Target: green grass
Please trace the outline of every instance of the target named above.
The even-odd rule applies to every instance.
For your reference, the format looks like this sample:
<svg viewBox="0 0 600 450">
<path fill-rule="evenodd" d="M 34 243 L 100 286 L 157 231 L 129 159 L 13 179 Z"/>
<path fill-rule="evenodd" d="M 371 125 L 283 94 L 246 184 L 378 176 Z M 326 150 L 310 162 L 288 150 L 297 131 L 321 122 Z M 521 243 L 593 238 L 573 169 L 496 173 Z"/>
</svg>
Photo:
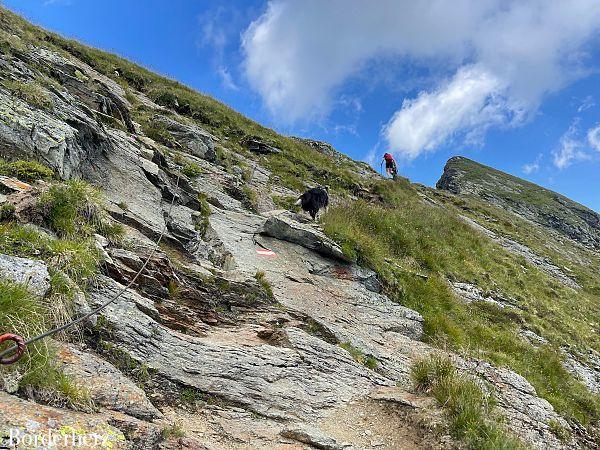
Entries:
<svg viewBox="0 0 600 450">
<path fill-rule="evenodd" d="M 89 77 L 88 77 L 79 70 L 75 70 L 75 76 L 80 82 L 84 83 L 88 81 L 89 79 Z"/>
<path fill-rule="evenodd" d="M 138 119 L 141 123 L 144 134 L 155 141 L 166 146 L 170 148 L 175 148 L 175 140 L 172 135 L 167 129 L 165 125 L 159 122 L 153 122 L 149 119 Z"/>
<path fill-rule="evenodd" d="M 54 345 L 50 341 L 46 340 L 30 345 L 20 361 L 10 366 L 0 366 L 0 375 L 5 379 L 13 378 L 18 380 L 18 386 L 21 391 L 26 390 L 40 400 L 59 406 L 66 405 L 78 408 L 89 409 L 92 405 L 88 395 L 85 390 L 78 386 L 55 365 L 56 357 Z M 52 303 L 55 299 L 53 291 L 47 302 L 29 293 L 25 286 L 5 280 L 0 279 L 0 332 L 12 332 L 20 335 L 27 339 L 43 332 L 56 324 L 52 320 Z"/>
<path fill-rule="evenodd" d="M 196 407 L 196 403 L 205 399 L 205 396 L 199 391 L 193 388 L 182 388 L 179 392 L 179 398 L 181 402 L 192 408 Z"/>
<path fill-rule="evenodd" d="M 497 199 L 507 208 L 517 210 L 522 210 L 524 204 L 533 220 L 546 225 L 551 225 L 549 218 L 555 218 L 576 228 L 578 227 L 589 228 L 589 224 L 584 221 L 582 217 L 594 213 L 584 206 L 573 201 L 562 195 L 525 180 L 478 163 L 466 158 L 459 158 L 449 162 L 451 167 L 460 171 L 459 181 L 476 184 L 481 192 Z M 531 211 L 531 206 L 535 206 L 535 211 Z"/>
<path fill-rule="evenodd" d="M 20 54 L 26 51 L 27 47 L 23 41 L 19 36 L 12 34 L 0 29 L 0 49 L 4 52 L 15 54 Z"/>
<path fill-rule="evenodd" d="M 260 286 L 267 296 L 272 299 L 274 296 L 271 284 L 269 282 L 266 277 L 266 275 L 264 271 L 257 271 L 254 277 L 257 281 Z"/>
<path fill-rule="evenodd" d="M 294 204 L 298 200 L 298 196 L 273 196 L 272 199 L 275 205 L 280 208 L 296 212 L 300 212 L 300 206 Z"/>
<path fill-rule="evenodd" d="M 15 206 L 14 205 L 9 203 L 5 203 L 0 206 L 0 222 L 12 219 L 16 210 Z"/>
<path fill-rule="evenodd" d="M 170 425 L 165 427 L 161 430 L 161 436 L 163 440 L 167 440 L 173 438 L 180 438 L 185 437 L 185 433 L 181 427 L 177 424 L 174 423 Z"/>
<path fill-rule="evenodd" d="M 484 391 L 475 381 L 459 374 L 448 358 L 436 356 L 432 356 L 415 363 L 411 371 L 411 376 L 416 389 L 433 396 L 446 412 L 449 420 L 451 434 L 455 438 L 464 442 L 469 449 L 478 450 L 503 449 L 525 449 L 524 445 L 516 438 L 508 433 L 501 425 L 502 420 L 494 411 L 495 402 L 492 396 Z"/>
<path fill-rule="evenodd" d="M 49 168 L 39 163 L 32 161 L 19 160 L 12 162 L 7 162 L 1 159 L 0 160 L 0 175 L 10 176 L 29 183 L 39 180 L 49 180 L 53 178 L 54 172 Z"/>
<path fill-rule="evenodd" d="M 203 173 L 205 172 L 203 170 L 198 164 L 194 163 L 186 163 L 183 167 L 181 171 L 183 174 L 190 178 L 195 178 L 199 176 Z"/>
<path fill-rule="evenodd" d="M 207 200 L 206 194 L 200 193 L 198 195 L 199 207 L 197 216 L 194 216 L 195 229 L 199 232 L 202 238 L 204 238 L 210 224 L 209 219 L 210 214 L 212 213 L 210 205 Z"/>
<path fill-rule="evenodd" d="M 244 206 L 251 211 L 256 212 L 258 211 L 258 195 L 255 190 L 246 185 L 242 186 L 242 193 L 243 195 L 241 201 Z"/>
<path fill-rule="evenodd" d="M 169 280 L 167 287 L 169 295 L 169 298 L 173 300 L 178 300 L 181 296 L 181 287 L 178 282 L 177 282 L 173 280 Z"/>
<path fill-rule="evenodd" d="M 45 110 L 51 110 L 53 107 L 53 103 L 51 95 L 38 83 L 34 81 L 25 82 L 17 81 L 4 80 L 0 83 L 15 96 L 37 108 Z"/>
<path fill-rule="evenodd" d="M 370 355 L 365 355 L 363 351 L 355 347 L 348 342 L 339 344 L 340 347 L 347 351 L 351 355 L 354 360 L 368 368 L 374 370 L 377 368 L 379 363 L 377 359 Z"/>
<path fill-rule="evenodd" d="M 81 180 L 70 180 L 63 183 L 52 185 L 49 190 L 41 196 L 38 207 L 44 219 L 44 224 L 61 237 L 76 237 L 80 239 L 90 236 L 95 233 L 101 234 L 111 241 L 118 241 L 123 233 L 123 226 L 111 220 L 102 208 L 101 194 L 97 190 Z"/>
<path fill-rule="evenodd" d="M 600 282 L 597 274 L 598 258 L 582 253 L 583 259 L 592 263 L 576 265 L 543 242 L 544 237 L 525 227 L 510 230 L 510 217 L 487 225 L 500 227 L 505 234 L 515 233 L 537 251 L 569 266 L 584 289 L 577 295 L 517 257 L 510 255 L 473 231 L 450 212 L 424 205 L 405 179 L 392 184 L 375 184 L 372 191 L 381 198 L 379 204 L 357 201 L 333 209 L 323 219 L 326 232 L 339 242 L 346 254 L 377 271 L 389 297 L 421 312 L 425 319 L 426 340 L 509 367 L 529 378 L 540 394 L 549 400 L 561 413 L 585 423 L 598 422 L 600 408 L 597 396 L 592 396 L 561 367 L 559 346 L 567 344 L 579 349 L 600 347 L 597 305 L 600 300 Z M 228 148 L 217 147 L 218 161 L 226 167 L 243 166 L 237 154 L 257 159 L 272 172 L 271 181 L 298 190 L 317 184 L 329 184 L 334 194 L 341 198 L 358 193 L 367 183 L 356 174 L 357 163 L 344 160 L 336 162 L 302 142 L 281 135 L 248 119 L 212 98 L 147 70 L 118 56 L 94 49 L 43 30 L 0 7 L 0 48 L 17 54 L 31 44 L 76 57 L 123 86 L 131 100 L 133 89 L 139 91 L 216 135 Z M 81 188 L 70 193 L 63 188 L 54 191 L 46 205 L 45 224 L 62 238 L 52 243 L 44 236 L 38 244 L 26 239 L 27 229 L 1 224 L 9 235 L 0 234 L 0 248 L 29 252 L 55 264 L 74 279 L 92 279 L 97 258 L 87 237 L 76 240 L 74 232 L 80 224 L 85 235 L 95 232 L 119 235 L 118 230 L 102 229 L 109 221 L 98 223 L 81 200 Z M 512 312 L 481 304 L 466 305 L 454 297 L 446 282 L 447 278 L 475 283 L 488 292 L 501 291 L 523 306 L 522 310 Z M 171 134 L 151 124 L 150 117 L 156 112 L 137 105 L 133 113 L 148 136 L 167 146 L 175 146 Z M 248 153 L 240 143 L 249 134 L 282 149 L 282 153 L 259 157 Z M 549 339 L 551 346 L 535 349 L 516 335 L 523 324 Z M 35 82 L 27 87 L 11 86 L 22 96 L 49 108 Z M 239 195 L 247 208 L 256 208 L 256 194 L 246 186 Z M 548 200 L 532 191 L 523 195 L 525 200 L 543 204 Z M 417 277 L 416 273 L 426 274 L 427 278 Z"/>
<path fill-rule="evenodd" d="M 45 260 L 51 267 L 64 272 L 77 284 L 84 287 L 90 284 L 99 273 L 99 266 L 100 256 L 92 240 L 88 239 L 82 240 L 55 239 L 38 231 L 31 227 L 9 222 L 0 224 L 0 253 L 24 257 L 36 258 Z"/>
<path fill-rule="evenodd" d="M 600 416 L 600 397 L 590 393 L 561 366 L 559 346 L 566 344 L 598 348 L 598 337 L 593 333 L 598 327 L 598 315 L 589 315 L 589 309 L 578 312 L 580 298 L 574 298 L 572 291 L 530 265 L 522 258 L 508 253 L 485 237 L 477 233 L 450 211 L 425 204 L 407 182 L 380 182 L 372 189 L 380 198 L 379 204 L 357 201 L 331 208 L 322 218 L 325 232 L 339 243 L 346 254 L 359 263 L 376 271 L 383 283 L 385 292 L 391 299 L 423 314 L 425 341 L 486 360 L 500 366 L 507 366 L 524 376 L 533 384 L 539 395 L 547 399 L 561 414 L 585 424 L 598 423 Z M 446 279 L 472 282 L 488 292 L 499 291 L 515 300 L 523 307 L 519 310 L 503 309 L 481 302 L 468 304 L 455 297 Z M 550 339 L 551 345 L 535 348 L 518 335 L 523 323 L 538 331 L 553 330 L 542 335 Z M 426 278 L 414 274 L 426 274 Z"/>
</svg>

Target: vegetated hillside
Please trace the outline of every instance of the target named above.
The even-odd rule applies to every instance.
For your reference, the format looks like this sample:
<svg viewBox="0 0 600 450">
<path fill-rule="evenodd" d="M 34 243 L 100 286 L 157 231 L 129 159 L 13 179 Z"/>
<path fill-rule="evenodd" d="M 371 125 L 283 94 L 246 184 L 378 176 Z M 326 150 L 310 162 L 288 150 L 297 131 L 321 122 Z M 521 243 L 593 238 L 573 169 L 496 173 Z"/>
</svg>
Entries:
<svg viewBox="0 0 600 450">
<path fill-rule="evenodd" d="M 344 448 L 348 444 L 358 448 L 595 448 L 600 417 L 599 256 L 597 250 L 557 234 L 486 199 L 413 185 L 406 179 L 384 180 L 366 164 L 353 161 L 323 142 L 282 136 L 244 117 L 215 100 L 114 56 L 34 27 L 6 10 L 0 10 L 0 186 L 0 330 L 31 336 L 78 316 L 112 298 L 130 281 L 133 286 L 89 323 L 33 346 L 18 364 L 0 368 L 0 442 L 9 427 L 41 431 L 70 429 L 103 435 L 113 448 Z M 320 183 L 331 187 L 333 205 L 317 224 L 290 210 L 303 188 Z M 486 179 L 481 169 L 470 176 Z M 469 179 L 469 166 L 460 172 Z"/>
<path fill-rule="evenodd" d="M 453 157 L 447 163 L 442 176 L 438 182 L 437 187 L 456 194 L 477 196 L 493 204 L 510 210 L 528 219 L 558 232 L 591 248 L 600 249 L 600 214 L 557 193 L 548 190 L 527 181 L 483 165 L 463 157 Z"/>
</svg>

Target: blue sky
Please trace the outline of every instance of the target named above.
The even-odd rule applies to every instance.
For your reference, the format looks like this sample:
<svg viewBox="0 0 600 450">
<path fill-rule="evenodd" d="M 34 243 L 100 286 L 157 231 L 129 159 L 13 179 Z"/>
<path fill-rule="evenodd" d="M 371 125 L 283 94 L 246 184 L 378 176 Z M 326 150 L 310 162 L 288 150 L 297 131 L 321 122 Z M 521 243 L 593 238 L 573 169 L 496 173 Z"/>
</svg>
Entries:
<svg viewBox="0 0 600 450">
<path fill-rule="evenodd" d="M 391 149 L 397 157 L 401 172 L 415 182 L 434 185 L 448 157 L 460 154 L 558 191 L 600 212 L 600 4 L 595 0 L 575 0 L 567 3 L 559 0 L 459 0 L 444 3 L 380 0 L 374 9 L 371 3 L 358 0 L 305 1 L 279 0 L 271 1 L 163 0 L 3 0 L 4 5 L 44 27 L 89 44 L 116 53 L 209 94 L 250 117 L 281 132 L 325 140 L 354 158 L 377 163 L 383 151 Z"/>
</svg>

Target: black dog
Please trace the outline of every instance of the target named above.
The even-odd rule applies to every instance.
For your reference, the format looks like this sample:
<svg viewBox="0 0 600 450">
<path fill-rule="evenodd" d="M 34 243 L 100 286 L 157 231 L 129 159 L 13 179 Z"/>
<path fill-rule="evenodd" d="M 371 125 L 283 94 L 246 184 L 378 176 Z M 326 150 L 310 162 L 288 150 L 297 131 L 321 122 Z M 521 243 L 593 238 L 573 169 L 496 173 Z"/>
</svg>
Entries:
<svg viewBox="0 0 600 450">
<path fill-rule="evenodd" d="M 328 207 L 329 201 L 328 186 L 321 187 L 319 186 L 308 190 L 303 194 L 299 198 L 295 204 L 297 205 L 301 205 L 302 209 L 310 214 L 314 221 L 320 209 Z"/>
</svg>

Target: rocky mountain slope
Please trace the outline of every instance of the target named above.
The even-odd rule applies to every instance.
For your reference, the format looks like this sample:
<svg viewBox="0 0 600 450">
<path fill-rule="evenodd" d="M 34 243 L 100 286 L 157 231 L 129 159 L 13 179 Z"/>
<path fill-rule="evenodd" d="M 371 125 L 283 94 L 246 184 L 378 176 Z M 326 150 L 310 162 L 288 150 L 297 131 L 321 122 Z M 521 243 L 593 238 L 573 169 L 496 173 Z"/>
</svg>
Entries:
<svg viewBox="0 0 600 450">
<path fill-rule="evenodd" d="M 523 217 L 546 227 L 591 248 L 600 249 L 600 214 L 593 211 L 557 193 L 548 190 L 529 182 L 480 164 L 463 157 L 454 157 L 449 160 L 444 168 L 444 172 L 437 184 L 437 188 L 446 190 L 455 194 L 477 196 L 494 205 L 505 208 Z"/>
<path fill-rule="evenodd" d="M 384 181 L 366 164 L 350 160 L 325 143 L 282 136 L 245 118 L 216 101 L 119 58 L 36 28 L 5 10 L 0 10 L 0 204 L 0 332 L 17 332 L 27 337 L 76 317 L 118 295 L 127 283 L 133 286 L 86 324 L 31 348 L 19 364 L 0 367 L 0 442 L 11 445 L 11 432 L 102 437 L 92 448 L 391 448 L 597 448 L 600 415 L 599 256 L 593 238 L 556 240 L 534 213 L 520 216 L 473 197 L 412 185 L 406 180 Z M 333 206 L 318 224 L 293 211 L 293 202 L 305 186 L 330 184 Z M 489 183 L 472 181 L 469 190 L 489 188 Z M 447 185 L 464 186 L 446 171 Z M 552 206 L 567 215 L 572 206 Z M 469 167 L 461 169 L 462 179 L 470 175 Z"/>
</svg>

